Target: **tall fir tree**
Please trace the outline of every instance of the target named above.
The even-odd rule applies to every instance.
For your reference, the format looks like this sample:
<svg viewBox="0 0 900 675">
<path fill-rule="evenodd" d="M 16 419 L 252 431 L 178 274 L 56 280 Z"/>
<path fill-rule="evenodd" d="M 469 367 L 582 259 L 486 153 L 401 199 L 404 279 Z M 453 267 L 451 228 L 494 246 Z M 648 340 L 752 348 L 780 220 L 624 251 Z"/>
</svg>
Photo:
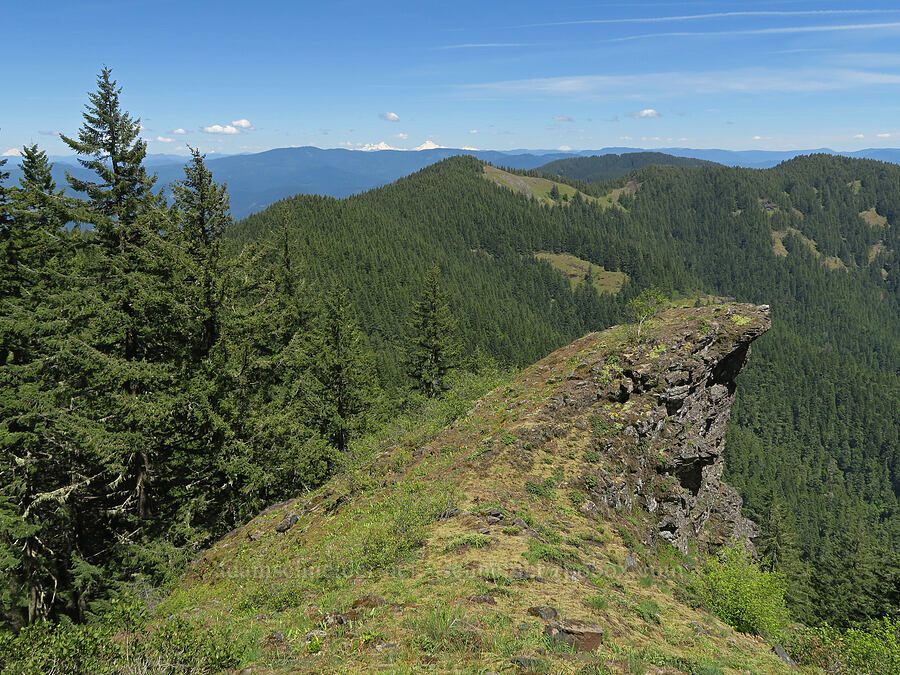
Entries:
<svg viewBox="0 0 900 675">
<path fill-rule="evenodd" d="M 408 375 L 412 378 L 414 388 L 429 397 L 435 397 L 447 388 L 446 379 L 449 372 L 459 365 L 460 348 L 457 338 L 458 324 L 451 311 L 446 294 L 440 289 L 440 270 L 435 265 L 425 274 L 423 294 L 413 305 L 410 326 L 411 337 L 406 355 Z"/>
<path fill-rule="evenodd" d="M 9 584 L 5 585 L 4 610 L 14 623 L 28 623 L 58 615 L 62 610 L 78 614 L 71 561 L 79 558 L 72 507 L 78 495 L 92 480 L 92 464 L 75 439 L 85 427 L 71 406 L 77 392 L 70 386 L 84 304 L 73 265 L 77 237 L 66 230 L 62 208 L 63 198 L 53 183 L 46 155 L 33 146 L 24 148 L 20 186 L 11 190 L 11 217 L 0 238 L 4 291 L 0 303 L 0 452 L 0 530 L 8 555 L 0 556 Z"/>
<path fill-rule="evenodd" d="M 151 192 L 156 178 L 149 176 L 143 164 L 146 153 L 146 142 L 139 139 L 141 122 L 122 109 L 120 102 L 121 89 L 111 77 L 111 68 L 103 67 L 97 79 L 97 90 L 88 94 L 89 100 L 83 113 L 84 121 L 76 139 L 61 134 L 60 138 L 79 156 L 79 163 L 96 175 L 97 180 L 93 181 L 76 178 L 67 172 L 67 180 L 74 191 L 86 194 L 91 207 L 89 214 L 99 236 L 108 248 L 118 246 L 123 253 L 127 242 L 137 240 L 139 232 L 133 227 L 150 205 L 159 206 L 159 197 Z"/>
<path fill-rule="evenodd" d="M 311 420 L 321 433 L 340 453 L 346 450 L 352 437 L 367 428 L 369 412 L 376 398 L 376 384 L 374 360 L 363 335 L 351 317 L 351 307 L 347 292 L 331 294 L 325 301 L 323 309 L 312 334 L 309 356 L 309 368 L 305 392 Z"/>
</svg>

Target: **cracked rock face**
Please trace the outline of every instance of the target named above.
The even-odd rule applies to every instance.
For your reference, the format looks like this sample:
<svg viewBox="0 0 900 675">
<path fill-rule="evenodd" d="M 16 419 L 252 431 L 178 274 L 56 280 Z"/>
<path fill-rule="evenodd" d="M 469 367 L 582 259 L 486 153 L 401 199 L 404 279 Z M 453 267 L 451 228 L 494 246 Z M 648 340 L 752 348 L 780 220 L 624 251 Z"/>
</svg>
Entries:
<svg viewBox="0 0 900 675">
<path fill-rule="evenodd" d="M 556 444 L 562 452 L 589 437 L 589 450 L 598 458 L 594 467 L 577 481 L 589 500 L 580 510 L 603 509 L 617 512 L 643 510 L 651 522 L 648 540 L 661 538 L 686 553 L 692 540 L 706 547 L 716 547 L 734 538 L 748 542 L 759 533 L 756 525 L 741 515 L 742 500 L 735 490 L 721 482 L 725 432 L 736 390 L 735 378 L 749 359 L 751 342 L 770 328 L 769 306 L 731 304 L 712 307 L 677 309 L 662 313 L 642 342 L 628 341 L 617 350 L 591 349 L 591 335 L 535 365 L 535 372 L 559 372 L 559 364 L 578 361 L 571 373 L 562 377 L 539 415 L 516 434 L 523 449 L 532 444 Z"/>
</svg>

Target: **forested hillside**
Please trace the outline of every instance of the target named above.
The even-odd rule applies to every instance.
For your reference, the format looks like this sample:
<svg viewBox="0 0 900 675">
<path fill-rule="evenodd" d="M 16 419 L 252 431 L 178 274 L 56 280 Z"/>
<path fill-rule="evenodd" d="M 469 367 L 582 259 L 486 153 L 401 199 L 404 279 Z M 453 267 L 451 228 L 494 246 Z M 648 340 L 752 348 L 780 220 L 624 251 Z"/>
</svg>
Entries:
<svg viewBox="0 0 900 675">
<path fill-rule="evenodd" d="M 614 193 L 618 206 L 609 209 L 579 196 L 547 206 L 483 180 L 483 164 L 471 158 L 450 159 L 385 188 L 341 201 L 299 195 L 237 224 L 229 233 L 239 243 L 269 236 L 270 231 L 289 226 L 296 257 L 318 284 L 349 287 L 363 325 L 371 327 L 385 380 L 398 381 L 397 354 L 403 349 L 406 312 L 418 278 L 429 265 L 439 265 L 469 353 L 479 350 L 503 362 L 522 364 L 588 330 L 612 324 L 626 299 L 651 282 L 676 296 L 708 294 L 773 305 L 774 329 L 757 347 L 757 356 L 744 376 L 729 435 L 728 477 L 744 493 L 748 513 L 763 525 L 760 552 L 791 577 L 790 600 L 804 620 L 843 623 L 897 610 L 900 469 L 897 365 L 900 361 L 897 266 L 900 168 L 889 164 L 819 155 L 795 159 L 771 170 L 648 167 L 627 176 L 638 192 L 615 190 L 626 182 L 578 186 L 597 195 Z M 625 272 L 630 281 L 618 296 L 598 295 L 584 283 L 571 290 L 563 277 L 533 255 L 542 251 L 568 253 L 605 269 Z"/>
<path fill-rule="evenodd" d="M 745 499 L 745 513 L 762 526 L 757 545 L 762 566 L 785 576 L 788 605 L 796 618 L 813 625 L 852 626 L 897 613 L 900 606 L 900 385 L 900 286 L 897 266 L 900 166 L 824 155 L 797 158 L 770 170 L 649 166 L 609 182 L 535 178 L 518 191 L 515 172 L 502 176 L 474 157 L 452 157 L 383 188 L 345 199 L 295 196 L 235 224 L 230 215 L 228 194 L 195 151 L 167 200 L 146 166 L 139 121 L 120 108 L 117 84 L 104 68 L 77 131 L 61 137 L 79 157 L 84 172 L 66 177 L 69 195 L 56 183 L 49 159 L 36 145 L 23 148 L 22 175 L 14 186 L 0 169 L 0 567 L 6 581 L 0 592 L 3 627 L 24 632 L 16 653 L 31 654 L 52 631 L 44 622 L 87 624 L 140 597 L 145 605 L 213 541 L 272 505 L 321 486 L 338 473 L 368 485 L 360 458 L 374 460 L 400 427 L 431 438 L 504 378 L 502 370 L 532 363 L 582 335 L 620 322 L 629 310 L 644 322 L 662 302 L 660 289 L 678 305 L 714 304 L 726 298 L 772 306 L 772 329 L 754 344 L 754 357 L 741 377 L 727 437 L 726 477 Z M 567 482 L 555 472 L 526 492 L 540 499 Z M 620 533 L 621 544 L 633 550 L 659 543 Z M 15 639 L 0 630 L 0 666 Z M 641 342 L 623 327 L 622 353 Z M 661 354 L 645 343 L 648 363 Z M 692 315 L 701 334 L 710 326 Z M 623 370 L 613 352 L 607 365 Z"/>
<path fill-rule="evenodd" d="M 659 152 L 635 152 L 618 155 L 610 154 L 560 159 L 538 166 L 536 171 L 588 182 L 601 182 L 617 178 L 637 169 L 650 165 L 657 165 L 683 167 L 708 166 L 717 166 L 715 162 L 687 157 L 680 157 Z"/>
</svg>

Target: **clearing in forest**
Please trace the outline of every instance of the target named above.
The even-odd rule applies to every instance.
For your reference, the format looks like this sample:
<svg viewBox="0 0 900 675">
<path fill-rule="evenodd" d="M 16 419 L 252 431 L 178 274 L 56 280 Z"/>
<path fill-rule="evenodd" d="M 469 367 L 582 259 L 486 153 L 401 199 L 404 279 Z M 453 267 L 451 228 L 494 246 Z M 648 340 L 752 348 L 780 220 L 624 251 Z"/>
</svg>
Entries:
<svg viewBox="0 0 900 675">
<path fill-rule="evenodd" d="M 553 267 L 568 277 L 573 288 L 584 279 L 590 270 L 593 285 L 599 293 L 607 293 L 616 294 L 623 286 L 628 277 L 625 273 L 614 271 L 608 271 L 587 261 L 567 253 L 558 253 L 541 252 L 534 254 L 538 259 L 545 260 Z"/>
</svg>

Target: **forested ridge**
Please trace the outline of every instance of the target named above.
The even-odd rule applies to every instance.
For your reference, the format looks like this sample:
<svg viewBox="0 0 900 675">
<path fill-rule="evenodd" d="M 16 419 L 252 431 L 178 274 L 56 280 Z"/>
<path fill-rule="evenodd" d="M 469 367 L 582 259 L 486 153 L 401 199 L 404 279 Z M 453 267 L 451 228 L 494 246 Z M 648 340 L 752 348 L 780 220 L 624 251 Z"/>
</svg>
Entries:
<svg viewBox="0 0 900 675">
<path fill-rule="evenodd" d="M 138 121 L 120 108 L 117 84 L 104 68 L 77 133 L 63 137 L 95 179 L 70 179 L 71 198 L 54 182 L 47 157 L 37 146 L 23 148 L 22 180 L 11 186 L 0 169 L 0 566 L 8 582 L 0 590 L 3 623 L 13 629 L 47 620 L 81 623 L 109 611 L 118 597 L 170 582 L 204 546 L 269 505 L 324 483 L 365 438 L 400 413 L 453 394 L 455 374 L 527 365 L 571 340 L 622 321 L 630 301 L 652 285 L 679 302 L 711 302 L 713 295 L 772 305 L 773 328 L 759 340 L 741 382 L 728 435 L 726 479 L 744 496 L 746 513 L 763 528 L 757 544 L 763 565 L 786 576 L 789 607 L 804 623 L 846 626 L 897 613 L 900 606 L 900 386 L 900 286 L 897 267 L 900 166 L 824 155 L 797 158 L 770 170 L 648 166 L 605 184 L 557 178 L 577 188 L 574 198 L 543 204 L 484 179 L 484 163 L 470 157 L 453 157 L 385 187 L 342 200 L 300 194 L 236 223 L 229 216 L 227 195 L 195 151 L 168 202 L 143 163 L 146 152 Z M 566 253 L 629 278 L 618 294 L 598 294 L 588 279 L 576 285 L 535 255 L 540 252 Z"/>
<path fill-rule="evenodd" d="M 708 166 L 719 166 L 716 162 L 686 157 L 681 157 L 659 152 L 632 152 L 619 155 L 615 154 L 595 155 L 584 157 L 577 157 L 554 160 L 534 169 L 535 172 L 566 177 L 572 179 L 589 182 L 602 182 L 617 178 L 625 174 L 649 165 L 661 165 L 683 167 Z"/>
<path fill-rule="evenodd" d="M 790 577 L 789 598 L 804 621 L 842 624 L 897 611 L 900 466 L 898 366 L 900 362 L 897 267 L 900 166 L 817 154 L 792 160 L 772 169 L 646 167 L 619 181 L 598 184 L 570 181 L 586 193 L 604 195 L 630 181 L 640 186 L 636 194 L 618 193 L 616 207 L 606 208 L 582 198 L 546 207 L 482 179 L 482 163 L 465 156 L 448 160 L 384 188 L 342 201 L 300 195 L 235 224 L 230 234 L 237 242 L 263 238 L 281 223 L 291 222 L 298 255 L 318 282 L 349 287 L 364 325 L 373 327 L 385 380 L 395 381 L 397 352 L 402 349 L 406 306 L 424 266 L 439 265 L 469 352 L 479 350 L 503 362 L 522 365 L 587 331 L 616 323 L 626 300 L 649 283 L 682 297 L 710 294 L 772 305 L 775 319 L 772 333 L 760 341 L 741 384 L 729 434 L 727 477 L 744 495 L 747 513 L 763 526 L 760 551 Z M 532 256 L 537 251 L 568 252 L 601 267 L 628 273 L 629 282 L 618 296 L 597 295 L 583 283 L 571 290 L 560 275 Z"/>
</svg>

